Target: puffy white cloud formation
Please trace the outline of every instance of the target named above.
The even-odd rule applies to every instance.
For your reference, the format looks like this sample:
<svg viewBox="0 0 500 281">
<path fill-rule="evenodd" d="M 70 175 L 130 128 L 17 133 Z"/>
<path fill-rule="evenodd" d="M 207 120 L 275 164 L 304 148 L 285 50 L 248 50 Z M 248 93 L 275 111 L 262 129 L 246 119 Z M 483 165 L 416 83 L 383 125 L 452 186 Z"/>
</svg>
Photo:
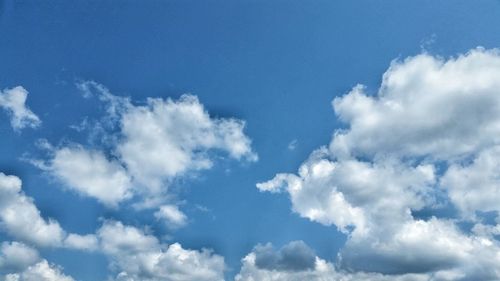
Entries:
<svg viewBox="0 0 500 281">
<path fill-rule="evenodd" d="M 179 210 L 178 206 L 172 205 L 162 205 L 159 209 L 154 215 L 157 219 L 166 221 L 167 226 L 175 228 L 184 226 L 187 222 L 187 217 L 183 212 Z"/>
<path fill-rule="evenodd" d="M 328 151 L 323 148 L 314 152 L 305 163 L 301 165 L 298 175 L 290 174 L 278 174 L 275 178 L 268 182 L 257 184 L 259 190 L 277 192 L 285 188 L 289 194 L 293 205 L 293 210 L 305 218 L 327 225 L 336 225 L 340 230 L 347 232 L 354 226 L 353 235 L 364 235 L 372 228 L 377 226 L 380 221 L 386 221 L 385 229 L 393 223 L 397 224 L 411 218 L 410 208 L 417 210 L 425 206 L 432 188 L 435 181 L 434 167 L 430 165 L 420 165 L 416 167 L 412 167 L 395 160 L 386 160 L 372 163 L 360 161 L 354 158 L 342 161 L 333 161 L 328 158 Z"/>
<path fill-rule="evenodd" d="M 97 237 L 93 234 L 82 235 L 71 233 L 66 236 L 66 237 L 64 241 L 64 246 L 67 248 L 86 251 L 92 251 L 97 250 L 98 246 L 98 242 Z"/>
<path fill-rule="evenodd" d="M 454 163 L 450 166 L 441 180 L 442 186 L 447 190 L 451 200 L 462 212 L 467 217 L 473 217 L 475 211 L 481 211 L 485 212 L 492 211 L 500 211 L 500 154 L 500 146 L 496 146 L 481 151 L 474 160 L 470 164 Z"/>
<path fill-rule="evenodd" d="M 80 146 L 75 146 L 71 147 L 65 147 L 55 150 L 53 157 L 48 166 L 48 170 L 54 174 L 59 179 L 66 184 L 67 187 L 83 195 L 95 198 L 104 204 L 115 208 L 120 201 L 130 198 L 132 194 L 131 190 L 132 186 L 131 179 L 124 167 L 116 161 L 108 160 L 102 152 L 93 150 L 88 150 Z"/>
<path fill-rule="evenodd" d="M 253 162 L 258 158 L 251 148 L 251 141 L 244 133 L 245 122 L 234 118 L 212 118 L 196 96 L 184 95 L 178 100 L 155 98 L 148 98 L 145 105 L 136 105 L 126 98 L 114 96 L 103 86 L 91 80 L 77 85 L 87 98 L 95 94 L 106 106 L 107 115 L 102 122 L 113 127 L 110 146 L 110 155 L 106 155 L 102 152 L 83 148 L 79 146 L 51 148 L 52 156 L 50 160 L 39 166 L 48 170 L 69 187 L 83 195 L 95 198 L 108 206 L 114 206 L 134 196 L 141 199 L 136 201 L 138 207 L 157 207 L 165 203 L 167 197 L 170 197 L 168 189 L 172 181 L 196 171 L 208 169 L 213 166 L 213 154 L 219 152 L 226 153 L 230 158 Z M 172 215 L 173 211 L 158 210 L 158 216 Z"/>
<path fill-rule="evenodd" d="M 4 277 L 4 281 L 75 281 L 72 277 L 65 275 L 62 271 L 60 267 L 50 264 L 49 264 L 47 260 L 43 260 L 31 266 L 30 266 L 20 273 L 16 273 L 8 274 Z"/>
<path fill-rule="evenodd" d="M 0 249 L 0 280 L 5 281 L 74 281 L 71 277 L 64 275 L 59 267 L 50 264 L 44 259 L 40 259 L 38 252 L 34 249 L 22 243 L 16 242 L 3 242 Z"/>
<path fill-rule="evenodd" d="M 27 95 L 28 97 L 28 91 L 21 86 L 18 86 L 13 88 L 0 91 L 0 107 L 6 110 L 11 117 L 11 126 L 16 130 L 22 129 L 26 127 L 30 127 L 34 128 L 39 126 L 41 122 L 38 116 L 31 111 L 26 105 Z"/>
<path fill-rule="evenodd" d="M 63 247 L 92 250 L 96 245 L 90 242 L 92 236 L 81 236 L 77 234 L 71 234 L 69 238 L 68 235 L 62 228 L 57 221 L 50 219 L 46 220 L 42 216 L 34 203 L 32 198 L 26 196 L 21 190 L 22 182 L 18 177 L 0 173 L 0 229 L 16 239 L 40 246 L 45 247 Z M 88 240 L 84 242 L 81 240 Z"/>
<path fill-rule="evenodd" d="M 124 226 L 121 222 L 106 221 L 96 234 L 81 235 L 65 232 L 56 221 L 44 219 L 30 197 L 25 196 L 21 189 L 21 180 L 14 176 L 7 176 L 0 172 L 0 222 L 1 230 L 6 232 L 11 236 L 27 243 L 42 247 L 63 247 L 88 251 L 97 249 L 110 258 L 112 267 L 117 273 L 116 280 L 130 280 L 153 281 L 159 280 L 180 281 L 218 281 L 223 280 L 223 275 L 225 268 L 224 259 L 208 250 L 186 250 L 176 243 L 169 245 L 162 244 L 153 236 L 147 234 L 142 230 L 129 226 Z M 65 281 L 74 279 L 63 274 L 60 268 L 50 264 L 45 260 L 39 258 L 37 251 L 20 242 L 3 242 L 0 249 L 0 280 L 11 281 L 32 281 L 36 280 Z M 174 216 L 175 223 L 180 223 L 179 218 L 175 218 L 176 214 L 168 214 Z M 165 211 L 168 206 L 163 206 L 160 210 Z"/>
<path fill-rule="evenodd" d="M 477 219 L 478 212 L 499 212 L 500 187 L 498 163 L 500 135 L 500 53 L 496 50 L 475 49 L 464 55 L 446 60 L 423 54 L 400 61 L 394 61 L 383 77 L 382 84 L 376 95 L 367 95 L 364 86 L 357 86 L 346 95 L 333 99 L 334 110 L 341 120 L 347 123 L 347 129 L 336 131 L 329 146 L 318 149 L 301 166 L 297 174 L 277 174 L 272 180 L 256 185 L 261 191 L 288 192 L 293 210 L 301 216 L 325 225 L 334 225 L 349 237 L 337 260 L 339 269 L 351 272 L 371 272 L 399 278 L 412 274 L 423 280 L 500 280 L 500 245 L 494 237 L 498 226 L 477 223 L 472 232 L 465 232 L 456 225 L 462 219 Z M 444 200 L 461 211 L 455 220 L 432 217 L 432 211 Z M 431 213 L 431 219 L 414 218 L 415 211 L 424 210 Z"/>
<path fill-rule="evenodd" d="M 401 157 L 425 156 L 446 161 L 476 153 L 486 147 L 500 142 L 500 96 L 498 92 L 500 85 L 500 56 L 497 50 L 475 49 L 454 59 L 446 60 L 423 54 L 400 61 L 394 61 L 384 75 L 381 86 L 376 96 L 366 95 L 364 86 L 358 86 L 346 95 L 334 99 L 333 104 L 336 113 L 340 119 L 348 124 L 348 130 L 337 132 L 330 146 L 336 157 L 351 155 L 373 156 L 383 154 L 395 154 Z"/>
<path fill-rule="evenodd" d="M 249 139 L 243 132 L 244 122 L 236 119 L 221 119 L 211 118 L 202 105 L 195 96 L 184 95 L 178 101 L 148 98 L 146 106 L 130 106 L 121 119 L 121 127 L 123 138 L 117 148 L 119 154 L 136 181 L 155 193 L 160 192 L 165 181 L 193 170 L 206 169 L 212 167 L 212 162 L 207 153 L 211 149 L 218 149 L 226 152 L 235 159 L 245 158 L 252 161 L 256 161 L 256 154 L 252 152 Z"/>
<path fill-rule="evenodd" d="M 44 219 L 30 197 L 25 196 L 21 189 L 22 182 L 17 176 L 10 176 L 0 173 L 0 228 L 18 239 L 42 246 L 60 246 L 65 235 L 63 230 L 57 222 L 51 219 L 47 220 Z"/>
<path fill-rule="evenodd" d="M 214 254 L 210 251 L 204 249 L 200 251 L 190 250 L 183 249 L 180 244 L 176 243 L 169 245 L 162 244 L 154 237 L 135 227 L 123 225 L 122 223 L 114 221 L 107 221 L 98 231 L 102 251 L 110 258 L 112 267 L 117 273 L 115 280 L 124 281 L 199 281 L 216 281 L 225 280 L 223 275 L 225 266 L 223 257 Z"/>
<path fill-rule="evenodd" d="M 25 269 L 29 266 L 34 264 L 40 259 L 37 251 L 34 249 L 25 245 L 25 244 L 17 242 L 2 242 L 0 249 L 0 272 L 13 272 Z"/>
</svg>

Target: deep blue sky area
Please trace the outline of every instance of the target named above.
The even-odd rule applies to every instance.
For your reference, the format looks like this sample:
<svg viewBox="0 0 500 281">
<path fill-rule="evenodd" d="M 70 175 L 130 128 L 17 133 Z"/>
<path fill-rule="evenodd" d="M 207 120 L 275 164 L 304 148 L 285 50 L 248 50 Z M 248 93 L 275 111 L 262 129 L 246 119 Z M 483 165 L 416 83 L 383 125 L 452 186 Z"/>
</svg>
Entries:
<svg viewBox="0 0 500 281">
<path fill-rule="evenodd" d="M 57 219 L 68 232 L 92 233 L 101 225 L 102 219 L 114 219 L 140 227 L 149 225 L 156 236 L 166 243 L 179 242 L 187 249 L 210 248 L 224 257 L 229 268 L 225 277 L 229 279 L 239 272 L 242 258 L 258 243 L 270 242 L 279 247 L 293 240 L 303 240 L 322 258 L 333 262 L 346 237 L 334 228 L 314 223 L 293 213 L 288 197 L 258 192 L 254 184 L 271 179 L 277 172 L 294 172 L 313 150 L 329 142 L 334 131 L 343 126 L 336 118 L 331 105 L 333 98 L 346 93 L 358 83 L 367 85 L 369 92 L 376 92 L 383 74 L 393 60 L 427 52 L 447 58 L 480 46 L 491 48 L 500 46 L 500 1 L 438 1 L 434 0 L 412 1 L 387 0 L 373 1 L 321 1 L 317 0 L 257 1 L 170 0 L 156 1 L 20 1 L 0 0 L 0 89 L 21 85 L 29 91 L 28 106 L 43 120 L 40 128 L 14 132 L 4 111 L 0 112 L 0 171 L 21 177 L 25 194 L 33 197 L 43 216 Z M 175 183 L 183 210 L 190 219 L 187 226 L 174 231 L 158 224 L 149 211 L 135 211 L 128 205 L 119 210 L 107 208 L 93 199 L 84 197 L 60 187 L 60 183 L 26 161 L 27 157 L 43 157 L 43 151 L 35 145 L 38 139 L 46 139 L 53 144 L 68 142 L 88 144 L 87 135 L 69 128 L 86 118 L 96 118 L 104 113 L 95 99 L 84 99 L 74 83 L 91 79 L 105 86 L 116 96 L 130 96 L 135 104 L 145 103 L 147 97 L 177 98 L 186 93 L 195 94 L 213 117 L 235 117 L 246 121 L 245 133 L 252 139 L 252 147 L 259 157 L 256 163 L 243 163 L 229 159 L 217 161 L 212 169 Z M 81 281 L 104 280 L 108 275 L 106 258 L 102 254 L 59 249 L 42 249 L 41 253 L 48 260 L 63 266 L 66 273 Z M 295 139 L 297 147 L 292 151 L 287 146 Z M 9 240 L 8 236 L 1 234 L 0 240 Z"/>
</svg>

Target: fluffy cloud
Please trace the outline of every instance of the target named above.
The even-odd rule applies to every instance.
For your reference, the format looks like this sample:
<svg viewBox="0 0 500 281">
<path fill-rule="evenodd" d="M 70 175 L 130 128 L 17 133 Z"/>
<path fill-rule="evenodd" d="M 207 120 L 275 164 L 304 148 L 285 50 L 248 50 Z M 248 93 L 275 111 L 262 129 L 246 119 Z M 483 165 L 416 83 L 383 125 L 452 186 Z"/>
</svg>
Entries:
<svg viewBox="0 0 500 281">
<path fill-rule="evenodd" d="M 18 177 L 10 176 L 0 173 L 0 223 L 1 229 L 5 231 L 12 236 L 24 241 L 43 246 L 60 246 L 65 235 L 64 231 L 57 222 L 51 219 L 47 220 L 44 219 L 30 197 L 25 196 L 21 189 L 22 182 Z"/>
<path fill-rule="evenodd" d="M 176 243 L 169 245 L 161 244 L 154 236 L 147 234 L 143 231 L 131 226 L 127 226 L 115 221 L 107 221 L 98 231 L 102 251 L 111 259 L 113 269 L 118 273 L 115 280 L 124 281 L 135 281 L 139 280 L 144 281 L 196 281 L 217 281 L 224 280 L 223 274 L 225 268 L 224 259 L 208 250 L 203 250 L 199 251 L 183 249 L 180 244 Z"/>
<path fill-rule="evenodd" d="M 80 146 L 51 148 L 52 155 L 50 160 L 38 166 L 46 169 L 70 188 L 85 196 L 93 197 L 109 206 L 114 206 L 136 195 L 135 207 L 158 207 L 165 204 L 170 195 L 168 189 L 174 180 L 200 170 L 212 168 L 214 154 L 222 152 L 234 159 L 254 162 L 258 158 L 251 148 L 251 141 L 244 133 L 245 122 L 234 118 L 212 118 L 196 97 L 191 95 L 184 95 L 178 100 L 155 98 L 148 98 L 145 105 L 134 105 L 129 99 L 112 95 L 104 86 L 92 81 L 77 84 L 85 97 L 97 96 L 106 107 L 106 115 L 101 121 L 99 128 L 110 127 L 107 139 L 112 140 L 108 144 L 110 153 L 86 149 Z M 162 217 L 181 225 L 185 220 L 178 211 L 175 215 L 172 208 L 166 207 L 157 211 L 157 217 Z"/>
<path fill-rule="evenodd" d="M 131 191 L 132 185 L 131 180 L 125 169 L 116 161 L 108 160 L 102 152 L 93 150 L 88 150 L 80 146 L 74 146 L 72 147 L 64 147 L 53 151 L 53 158 L 47 166 L 49 171 L 59 179 L 66 184 L 66 186 L 82 195 L 95 198 L 104 204 L 111 207 L 116 207 L 118 203 L 133 196 Z"/>
<path fill-rule="evenodd" d="M 21 190 L 21 180 L 14 176 L 10 176 L 0 173 L 0 222 L 1 230 L 7 232 L 10 236 L 30 244 L 43 247 L 63 247 L 81 250 L 99 250 L 110 258 L 113 269 L 117 271 L 116 280 L 135 280 L 154 281 L 158 280 L 181 281 L 197 280 L 202 281 L 222 281 L 225 267 L 224 259 L 208 250 L 197 251 L 184 249 L 177 243 L 169 245 L 162 244 L 154 236 L 150 235 L 139 229 L 129 226 L 125 226 L 119 222 L 106 221 L 96 234 L 83 235 L 68 233 L 54 220 L 47 220 L 43 218 L 30 197 L 26 196 Z M 9 281 L 30 281 L 34 280 L 61 281 L 74 280 L 62 273 L 61 269 L 40 258 L 35 250 L 19 242 L 3 242 L 0 249 L 0 273 L 6 274 L 2 280 Z M 178 219 L 179 214 L 168 214 L 167 209 L 173 206 L 164 206 L 160 208 L 177 223 L 182 222 Z"/>
<path fill-rule="evenodd" d="M 8 112 L 11 117 L 11 125 L 15 130 L 19 130 L 27 127 L 31 127 L 33 128 L 39 126 L 41 122 L 37 115 L 36 115 L 26 106 L 26 102 L 28 94 L 27 90 L 20 86 L 18 86 L 13 88 L 0 91 L 0 108 L 4 109 Z"/>
<path fill-rule="evenodd" d="M 82 235 L 70 233 L 71 234 L 68 234 L 64 241 L 64 246 L 67 248 L 86 251 L 92 251 L 97 250 L 98 246 L 98 242 L 97 237 L 93 234 Z"/>
<path fill-rule="evenodd" d="M 92 248 L 95 246 L 88 243 L 75 243 L 74 240 L 82 240 L 84 236 L 73 234 L 67 244 L 65 239 L 69 238 L 58 222 L 52 219 L 44 219 L 34 203 L 32 198 L 26 196 L 21 189 L 22 181 L 17 177 L 0 173 L 0 229 L 19 240 L 45 247 L 62 247 L 75 248 L 88 247 Z"/>
<path fill-rule="evenodd" d="M 25 269 L 29 266 L 34 264 L 40 259 L 37 251 L 34 249 L 25 245 L 25 244 L 17 242 L 2 242 L 0 249 L 0 272 L 13 272 Z"/>
<path fill-rule="evenodd" d="M 367 95 L 364 86 L 357 86 L 346 95 L 334 99 L 333 106 L 338 117 L 348 125 L 346 129 L 336 131 L 328 148 L 323 147 L 312 153 L 309 159 L 302 164 L 297 174 L 277 174 L 272 180 L 257 184 L 259 190 L 277 193 L 285 191 L 290 196 L 293 210 L 301 216 L 326 225 L 334 225 L 349 236 L 346 244 L 339 254 L 338 263 L 340 271 L 359 272 L 371 272 L 394 278 L 418 278 L 422 280 L 500 280 L 500 245 L 494 237 L 498 227 L 477 223 L 472 232 L 463 232 L 457 224 L 461 218 L 476 219 L 477 212 L 499 212 L 498 162 L 500 139 L 500 53 L 496 50 L 475 49 L 466 54 L 446 60 L 425 54 L 394 62 L 384 75 L 381 86 L 376 95 Z M 414 212 L 425 208 L 430 213 L 443 200 L 461 211 L 461 215 L 453 220 L 433 217 L 425 220 L 413 217 Z"/>
<path fill-rule="evenodd" d="M 156 211 L 154 215 L 157 219 L 162 220 L 164 220 L 169 227 L 175 228 L 184 226 L 187 222 L 187 217 L 184 213 L 179 210 L 178 206 L 172 205 L 162 205 L 157 212 Z"/>
<path fill-rule="evenodd" d="M 475 153 L 483 148 L 499 142 L 500 122 L 500 96 L 498 92 L 500 85 L 500 56 L 497 50 L 475 49 L 454 59 L 446 60 L 423 54 L 400 61 L 394 61 L 383 77 L 382 84 L 376 96 L 366 95 L 364 86 L 358 86 L 346 95 L 335 99 L 333 103 L 335 111 L 341 120 L 349 125 L 349 130 L 337 132 L 330 147 L 336 156 L 353 155 L 397 154 L 404 157 L 415 156 L 427 156 L 437 159 L 447 160 Z"/>
<path fill-rule="evenodd" d="M 61 268 L 57 266 L 49 264 L 45 259 L 40 259 L 38 252 L 34 249 L 22 243 L 16 242 L 3 242 L 0 249 L 0 280 L 5 281 L 74 281 L 71 277 L 65 275 L 61 272 Z"/>
<path fill-rule="evenodd" d="M 30 266 L 22 272 L 18 273 L 7 274 L 4 278 L 4 281 L 75 281 L 72 277 L 65 275 L 62 271 L 60 267 L 50 264 L 45 260 L 43 260 L 38 263 L 34 265 Z"/>
<path fill-rule="evenodd" d="M 470 164 L 455 163 L 450 166 L 441 180 L 442 187 L 447 190 L 451 200 L 462 212 L 465 217 L 474 217 L 476 211 L 481 211 L 485 212 L 492 211 L 500 211 L 500 154 L 500 146 L 496 146 L 491 148 L 483 150 Z"/>
<path fill-rule="evenodd" d="M 242 262 L 243 264 L 239 273 L 235 278 L 236 281 L 301 281 L 305 280 L 314 281 L 422 281 L 431 279 L 429 275 L 421 274 L 407 274 L 399 276 L 384 275 L 377 273 L 351 273 L 337 270 L 334 265 L 314 255 L 313 251 L 301 241 L 296 241 L 288 244 L 278 251 L 275 251 L 270 244 L 264 246 L 260 245 L 256 246 L 253 251 L 243 258 Z M 291 259 L 292 266 L 283 267 L 282 264 L 274 262 L 262 264 L 262 259 L 268 260 L 269 256 L 274 257 L 280 257 L 283 259 Z M 303 266 L 305 261 L 306 261 L 307 266 Z M 289 250 L 292 250 L 288 253 L 283 253 Z M 296 264 L 302 264 L 298 268 Z M 437 280 L 446 280 L 444 279 L 434 279 Z M 286 254 L 288 258 L 284 257 Z"/>
<path fill-rule="evenodd" d="M 299 169 L 298 175 L 290 174 L 279 174 L 273 179 L 267 182 L 257 184 L 259 190 L 277 192 L 283 190 L 287 191 L 293 204 L 293 210 L 305 218 L 327 225 L 336 225 L 342 232 L 347 232 L 354 226 L 353 235 L 365 235 L 374 228 L 377 228 L 382 221 L 386 230 L 392 223 L 398 224 L 411 218 L 411 210 L 418 210 L 425 206 L 427 201 L 431 201 L 432 187 L 435 181 L 434 169 L 432 165 L 420 165 L 416 167 L 408 166 L 394 159 L 388 159 L 374 163 L 351 159 L 340 161 L 330 160 L 327 149 L 323 148 L 314 152 L 310 157 Z"/>
<path fill-rule="evenodd" d="M 154 194 L 160 193 L 166 181 L 190 171 L 208 169 L 213 165 L 208 153 L 211 148 L 227 152 L 232 158 L 239 159 L 245 158 L 252 161 L 256 161 L 257 157 L 251 150 L 249 138 L 243 133 L 244 122 L 236 119 L 212 119 L 202 105 L 195 96 L 184 95 L 178 101 L 148 98 L 146 106 L 131 106 L 123 114 L 121 120 L 121 128 L 123 137 L 116 150 L 126 165 L 134 180 L 141 184 Z"/>
</svg>

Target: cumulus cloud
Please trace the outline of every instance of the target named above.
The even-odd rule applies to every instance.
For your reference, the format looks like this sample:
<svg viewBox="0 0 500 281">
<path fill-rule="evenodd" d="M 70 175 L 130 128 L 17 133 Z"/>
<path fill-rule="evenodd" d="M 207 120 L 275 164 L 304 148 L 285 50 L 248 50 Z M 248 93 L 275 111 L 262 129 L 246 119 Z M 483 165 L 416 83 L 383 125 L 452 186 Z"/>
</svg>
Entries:
<svg viewBox="0 0 500 281">
<path fill-rule="evenodd" d="M 423 274 L 406 274 L 398 276 L 375 273 L 365 273 L 363 272 L 353 273 L 337 270 L 333 264 L 315 255 L 310 248 L 301 241 L 295 241 L 285 245 L 280 251 L 275 251 L 270 244 L 256 246 L 252 252 L 242 259 L 242 268 L 235 278 L 236 281 L 301 281 L 305 280 L 312 281 L 419 281 L 430 280 L 430 276 Z M 294 260 L 299 257 L 300 262 L 293 261 L 293 271 L 276 263 L 267 264 L 266 266 L 259 265 L 262 258 L 267 260 L 269 256 L 280 257 L 284 255 L 291 255 Z M 307 260 L 307 266 L 295 266 L 298 264 L 304 264 L 303 260 Z M 291 251 L 287 254 L 282 253 L 284 250 Z M 434 279 L 437 280 L 446 280 L 444 279 Z"/>
<path fill-rule="evenodd" d="M 484 150 L 479 153 L 479 155 L 470 164 L 454 163 L 450 166 L 441 180 L 442 186 L 447 190 L 451 200 L 460 210 L 465 217 L 474 217 L 476 211 L 488 212 L 491 211 L 500 211 L 500 154 L 500 146 L 495 146 Z"/>
<path fill-rule="evenodd" d="M 169 188 L 174 181 L 202 170 L 210 169 L 214 164 L 214 159 L 221 153 L 233 159 L 249 162 L 257 161 L 258 157 L 251 147 L 251 139 L 244 134 L 245 122 L 234 118 L 217 118 L 210 115 L 195 95 L 183 95 L 178 100 L 157 98 L 149 98 L 141 105 L 132 103 L 130 99 L 112 95 L 106 87 L 93 81 L 87 81 L 76 84 L 86 98 L 97 97 L 105 106 L 106 114 L 99 122 L 99 128 L 108 128 L 105 138 L 109 140 L 103 148 L 91 149 L 76 144 L 60 146 L 45 145 L 50 155 L 46 161 L 32 161 L 39 167 L 47 171 L 62 182 L 65 186 L 83 196 L 91 197 L 110 207 L 117 207 L 121 203 L 128 200 L 137 208 L 156 208 L 155 217 L 166 221 L 170 226 L 179 227 L 186 224 L 188 218 L 172 202 L 172 195 Z"/>
<path fill-rule="evenodd" d="M 302 164 L 297 175 L 291 174 L 278 174 L 274 179 L 256 185 L 260 190 L 276 192 L 286 189 L 292 202 L 293 210 L 305 218 L 327 225 L 336 225 L 341 231 L 346 232 L 354 228 L 353 235 L 364 235 L 373 228 L 378 226 L 380 221 L 385 221 L 385 229 L 392 223 L 397 224 L 410 218 L 411 216 L 410 210 L 418 210 L 425 206 L 432 192 L 432 187 L 435 181 L 434 168 L 430 165 L 420 165 L 416 167 L 411 167 L 393 159 L 373 163 L 352 159 L 341 161 L 330 160 L 328 151 L 323 148 L 315 151 L 306 162 Z"/>
<path fill-rule="evenodd" d="M 49 264 L 47 260 L 41 258 L 36 250 L 20 242 L 2 242 L 0 250 L 0 280 L 5 281 L 74 281 L 71 277 L 64 275 L 61 268 L 53 264 Z"/>
<path fill-rule="evenodd" d="M 72 249 L 87 251 L 93 251 L 98 249 L 98 242 L 97 237 L 93 234 L 82 235 L 70 233 L 71 234 L 68 234 L 64 241 L 65 248 L 66 247 Z"/>
<path fill-rule="evenodd" d="M 154 215 L 158 220 L 162 220 L 166 222 L 167 226 L 174 228 L 180 227 L 184 226 L 187 222 L 187 217 L 183 212 L 179 210 L 178 206 L 172 205 L 162 205 L 157 212 L 154 213 Z"/>
<path fill-rule="evenodd" d="M 384 154 L 395 154 L 402 157 L 425 156 L 442 160 L 447 160 L 476 153 L 483 148 L 499 142 L 500 122 L 500 96 L 498 92 L 500 84 L 500 56 L 498 50 L 485 50 L 478 48 L 456 58 L 445 60 L 425 53 L 402 61 L 394 61 L 384 75 L 379 91 L 374 97 L 365 93 L 365 87 L 359 85 L 346 95 L 334 99 L 333 106 L 338 117 L 350 126 L 346 131 L 338 131 L 333 139 L 330 147 L 337 157 L 352 155 L 370 156 Z"/>
<path fill-rule="evenodd" d="M 102 227 L 98 230 L 98 234 L 102 251 L 110 258 L 112 267 L 117 273 L 115 280 L 120 281 L 131 281 L 135 280 L 152 281 L 217 281 L 224 280 L 223 274 L 225 266 L 223 257 L 214 254 L 209 250 L 204 249 L 200 251 L 183 249 L 181 245 L 176 243 L 170 245 L 162 244 L 153 236 L 146 233 L 142 230 L 131 226 L 124 225 L 120 222 L 112 221 L 106 221 Z"/>
<path fill-rule="evenodd" d="M 43 247 L 58 247 L 79 248 L 83 245 L 91 247 L 90 243 L 74 243 L 75 240 L 85 240 L 85 238 L 77 238 L 81 236 L 77 234 L 72 234 L 70 239 L 67 244 L 65 239 L 69 238 L 58 222 L 52 219 L 44 219 L 32 199 L 24 194 L 21 189 L 22 183 L 18 177 L 10 175 L 6 175 L 0 172 L 0 230 L 19 240 Z"/>
<path fill-rule="evenodd" d="M 445 59 L 423 54 L 400 61 L 394 61 L 384 75 L 380 88 L 375 95 L 368 95 L 365 86 L 358 85 L 345 95 L 334 99 L 333 107 L 340 120 L 348 124 L 346 129 L 336 131 L 329 146 L 317 149 L 300 167 L 297 174 L 278 174 L 271 180 L 257 184 L 258 190 L 275 193 L 286 192 L 290 197 L 293 210 L 301 216 L 325 225 L 334 225 L 348 236 L 347 242 L 338 255 L 338 269 L 353 272 L 369 272 L 401 278 L 411 274 L 423 280 L 498 280 L 500 276 L 499 258 L 500 246 L 494 237 L 498 227 L 479 223 L 478 212 L 498 212 L 499 187 L 498 180 L 498 168 L 500 117 L 500 51 L 477 48 L 455 58 Z M 462 213 L 454 219 L 438 218 L 431 213 L 444 200 Z M 457 223 L 462 219 L 469 219 L 476 223 L 472 232 L 461 230 Z M 432 214 L 427 220 L 415 218 L 413 213 L 425 209 Z"/>
<path fill-rule="evenodd" d="M 10 176 L 0 173 L 0 228 L 10 236 L 29 244 L 41 247 L 62 247 L 79 250 L 90 251 L 99 251 L 109 257 L 111 264 L 111 268 L 117 272 L 116 280 L 173 281 L 218 281 L 223 280 L 225 266 L 223 257 L 214 254 L 209 250 L 204 249 L 200 251 L 183 249 L 181 245 L 177 243 L 169 245 L 163 244 L 155 237 L 137 228 L 113 221 L 106 221 L 96 234 L 80 235 L 64 231 L 57 221 L 44 219 L 31 198 L 26 196 L 21 189 L 22 182 L 18 177 Z M 50 264 L 45 260 L 40 258 L 36 250 L 20 242 L 3 242 L 0 249 L 0 277 L 4 274 L 4 281 L 30 281 L 34 280 L 61 281 L 73 280 L 71 277 L 64 275 L 59 267 Z M 178 224 L 184 219 L 178 209 L 166 205 L 161 208 L 162 215 Z"/>
<path fill-rule="evenodd" d="M 30 266 L 23 271 L 19 273 L 15 273 L 7 274 L 4 278 L 5 281 L 75 281 L 72 277 L 68 276 L 63 273 L 61 268 L 55 265 L 51 264 L 46 260 L 42 260 L 34 265 Z"/>
<path fill-rule="evenodd" d="M 123 137 L 117 147 L 118 153 L 136 182 L 140 183 L 150 192 L 157 194 L 166 187 L 164 183 L 187 172 L 211 168 L 213 164 L 208 154 L 210 150 L 216 149 L 227 152 L 232 158 L 238 159 L 257 160 L 257 155 L 251 151 L 250 140 L 243 132 L 245 122 L 235 119 L 223 119 L 211 118 L 203 106 L 195 96 L 185 95 L 176 101 L 170 99 L 148 98 L 146 106 L 130 106 L 123 114 L 120 121 Z"/>
<path fill-rule="evenodd" d="M 14 272 L 22 270 L 26 268 L 31 265 L 35 264 L 40 258 L 38 252 L 34 249 L 22 243 L 16 242 L 2 242 L 0 249 L 0 272 Z"/>
<path fill-rule="evenodd" d="M 0 228 L 12 236 L 24 241 L 43 246 L 60 246 L 65 234 L 59 223 L 51 219 L 45 220 L 41 215 L 39 211 L 33 202 L 32 198 L 26 196 L 21 190 L 22 181 L 15 176 L 10 176 L 0 173 Z"/>
<path fill-rule="evenodd" d="M 132 186 L 131 179 L 124 167 L 119 162 L 107 159 L 105 155 L 100 151 L 86 149 L 80 146 L 76 146 L 58 148 L 53 151 L 53 157 L 46 166 L 46 170 L 50 171 L 53 175 L 63 182 L 69 189 L 73 190 L 82 195 L 94 198 L 106 205 L 112 207 L 116 207 L 118 203 L 131 197 L 132 195 Z"/>
<path fill-rule="evenodd" d="M 34 128 L 39 126 L 41 122 L 38 116 L 31 111 L 26 105 L 27 95 L 28 97 L 28 91 L 21 86 L 18 86 L 13 88 L 0 91 L 0 107 L 7 111 L 11 118 L 10 122 L 12 127 L 16 130 L 22 129 L 26 127 L 30 127 Z"/>
</svg>

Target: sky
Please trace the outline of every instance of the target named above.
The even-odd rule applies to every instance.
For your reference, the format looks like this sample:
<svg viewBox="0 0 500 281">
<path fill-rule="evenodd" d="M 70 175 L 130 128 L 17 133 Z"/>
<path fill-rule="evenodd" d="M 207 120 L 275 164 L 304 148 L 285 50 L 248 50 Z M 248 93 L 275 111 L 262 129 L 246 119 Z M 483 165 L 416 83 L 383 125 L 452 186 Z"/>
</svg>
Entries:
<svg viewBox="0 0 500 281">
<path fill-rule="evenodd" d="M 0 0 L 0 281 L 268 281 L 349 281 L 360 280 L 391 281 L 500 280 L 500 49 L 500 2 L 495 0 L 473 1 L 356 1 L 289 0 L 219 1 L 164 0 L 146 1 L 44 1 Z"/>
</svg>

